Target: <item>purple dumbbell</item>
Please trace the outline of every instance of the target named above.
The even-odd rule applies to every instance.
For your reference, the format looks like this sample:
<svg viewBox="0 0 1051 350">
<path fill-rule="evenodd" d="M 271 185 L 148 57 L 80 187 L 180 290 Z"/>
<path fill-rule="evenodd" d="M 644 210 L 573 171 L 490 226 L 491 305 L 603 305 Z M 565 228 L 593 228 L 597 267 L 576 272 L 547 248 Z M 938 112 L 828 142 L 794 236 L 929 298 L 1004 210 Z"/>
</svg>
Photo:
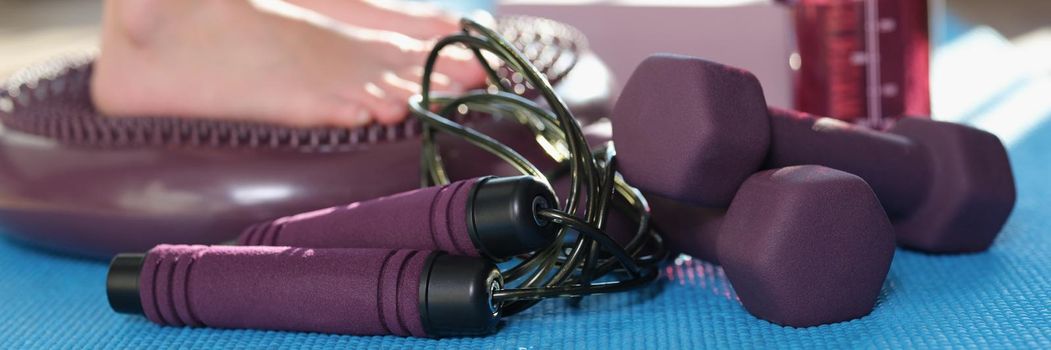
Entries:
<svg viewBox="0 0 1051 350">
<path fill-rule="evenodd" d="M 390 248 L 431 250 L 466 256 L 484 256 L 494 260 L 500 260 L 546 247 L 554 240 L 559 227 L 536 216 L 537 210 L 552 207 L 556 202 L 552 191 L 548 186 L 529 176 L 489 177 L 463 180 L 442 186 L 430 187 L 344 206 L 333 207 L 282 218 L 252 226 L 245 230 L 238 239 L 240 245 L 292 246 L 314 248 Z"/>
<path fill-rule="evenodd" d="M 854 173 L 870 183 L 895 226 L 899 244 L 928 252 L 968 252 L 988 249 L 1010 213 L 1015 200 L 1015 188 L 1006 152 L 1001 142 L 992 134 L 962 125 L 911 118 L 899 121 L 886 133 L 848 126 L 837 121 L 778 110 L 768 111 L 759 81 L 747 71 L 695 58 L 658 54 L 645 60 L 631 76 L 613 112 L 614 137 L 624 177 L 645 191 L 701 206 L 726 207 L 744 179 L 759 169 L 806 164 L 822 165 Z"/>
<path fill-rule="evenodd" d="M 820 166 L 794 166 L 758 172 L 745 180 L 727 209 L 698 208 L 657 196 L 650 196 L 654 218 L 661 229 L 668 247 L 723 266 L 727 276 L 743 305 L 751 314 L 777 324 L 800 327 L 850 320 L 866 315 L 872 310 L 888 270 L 894 250 L 893 229 L 871 189 L 861 178 L 845 172 Z"/>
<path fill-rule="evenodd" d="M 893 253 L 894 237 L 892 226 L 871 188 L 861 177 L 819 166 L 792 167 L 755 174 L 763 165 L 769 146 L 767 107 L 756 79 L 746 72 L 696 59 L 673 56 L 655 56 L 646 60 L 632 75 L 615 108 L 612 121 L 620 171 L 630 183 L 646 192 L 654 201 L 653 216 L 670 249 L 721 263 L 746 309 L 758 317 L 783 325 L 806 326 L 849 320 L 869 313 L 886 276 Z M 713 207 L 714 215 L 702 216 L 684 203 Z"/>
<path fill-rule="evenodd" d="M 427 251 L 390 249 L 311 249 L 307 248 L 179 245 L 160 245 L 143 254 L 120 254 L 112 260 L 107 279 L 107 293 L 110 305 L 117 312 L 143 315 L 157 324 L 172 326 L 263 329 L 362 335 L 387 335 L 431 337 L 486 335 L 495 331 L 499 318 L 498 307 L 492 302 L 492 292 L 502 286 L 500 274 L 494 265 L 484 259 L 449 255 Z"/>
</svg>

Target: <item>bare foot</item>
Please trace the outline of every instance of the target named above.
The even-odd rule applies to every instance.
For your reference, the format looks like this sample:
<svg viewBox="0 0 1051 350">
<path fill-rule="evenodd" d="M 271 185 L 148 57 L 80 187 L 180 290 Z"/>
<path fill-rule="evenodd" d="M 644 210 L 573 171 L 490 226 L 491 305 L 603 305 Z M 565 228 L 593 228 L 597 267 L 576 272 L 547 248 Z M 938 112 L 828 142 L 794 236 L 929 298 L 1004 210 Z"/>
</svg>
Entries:
<svg viewBox="0 0 1051 350">
<path fill-rule="evenodd" d="M 425 41 L 393 32 L 348 25 L 327 16 L 279 1 L 125 0 L 107 0 L 101 52 L 92 79 L 93 101 L 103 113 L 116 116 L 145 115 L 177 115 L 191 117 L 240 119 L 300 126 L 334 125 L 352 127 L 370 122 L 395 123 L 406 118 L 408 97 L 417 92 L 420 70 L 429 48 Z M 484 73 L 465 51 L 448 51 L 438 66 L 435 89 L 457 91 L 484 83 Z"/>
</svg>

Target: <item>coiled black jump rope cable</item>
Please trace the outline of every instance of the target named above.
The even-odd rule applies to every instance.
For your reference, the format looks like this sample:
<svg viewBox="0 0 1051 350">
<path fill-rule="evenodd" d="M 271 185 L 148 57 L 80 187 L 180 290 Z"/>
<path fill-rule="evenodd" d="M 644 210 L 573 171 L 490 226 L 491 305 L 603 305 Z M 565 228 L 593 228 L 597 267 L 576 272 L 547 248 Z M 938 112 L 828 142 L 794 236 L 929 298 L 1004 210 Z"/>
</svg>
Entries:
<svg viewBox="0 0 1051 350">
<path fill-rule="evenodd" d="M 630 186 L 617 174 L 615 152 L 610 144 L 591 150 L 576 120 L 545 77 L 511 44 L 494 31 L 468 19 L 461 20 L 463 33 L 446 37 L 437 42 L 427 59 L 421 84 L 421 93 L 409 102 L 411 114 L 423 121 L 421 175 L 423 186 L 449 184 L 433 132 L 443 132 L 462 138 L 511 164 L 519 171 L 550 184 L 549 178 L 519 153 L 494 139 L 449 119 L 463 106 L 471 110 L 511 116 L 534 132 L 546 153 L 567 169 L 572 181 L 563 206 L 540 210 L 538 216 L 561 226 L 558 237 L 551 246 L 520 258 L 514 266 L 501 272 L 507 284 L 516 286 L 495 291 L 494 300 L 500 303 L 502 314 L 506 316 L 521 312 L 545 298 L 570 297 L 575 299 L 588 294 L 620 292 L 645 285 L 659 278 L 659 264 L 667 255 L 660 236 L 650 225 L 650 209 L 642 194 Z M 496 87 L 495 91 L 478 90 L 455 96 L 432 94 L 430 78 L 440 51 L 448 45 L 464 45 L 473 51 L 476 58 Z M 502 60 L 509 68 L 522 75 L 527 83 L 535 87 L 550 109 L 512 93 L 510 88 L 502 83 L 483 52 Z M 610 207 L 615 207 L 638 225 L 634 236 L 623 247 L 604 232 Z"/>
</svg>

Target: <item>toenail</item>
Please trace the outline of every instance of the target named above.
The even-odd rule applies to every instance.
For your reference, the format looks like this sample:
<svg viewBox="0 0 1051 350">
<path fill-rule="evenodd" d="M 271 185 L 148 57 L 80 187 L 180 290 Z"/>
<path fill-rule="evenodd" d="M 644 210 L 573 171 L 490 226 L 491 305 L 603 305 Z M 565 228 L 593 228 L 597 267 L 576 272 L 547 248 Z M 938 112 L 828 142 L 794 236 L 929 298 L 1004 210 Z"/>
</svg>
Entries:
<svg viewBox="0 0 1051 350">
<path fill-rule="evenodd" d="M 365 85 L 365 88 L 366 92 L 378 98 L 382 98 L 386 97 L 386 93 L 377 85 L 373 83 L 370 82 Z"/>
<path fill-rule="evenodd" d="M 13 102 L 10 98 L 6 97 L 2 97 L 4 98 L 0 98 L 0 112 L 8 113 L 12 112 L 14 106 Z"/>
<path fill-rule="evenodd" d="M 352 116 L 353 122 L 359 124 L 363 124 L 367 122 L 369 118 L 369 114 L 368 112 L 364 110 L 360 110 Z"/>
</svg>

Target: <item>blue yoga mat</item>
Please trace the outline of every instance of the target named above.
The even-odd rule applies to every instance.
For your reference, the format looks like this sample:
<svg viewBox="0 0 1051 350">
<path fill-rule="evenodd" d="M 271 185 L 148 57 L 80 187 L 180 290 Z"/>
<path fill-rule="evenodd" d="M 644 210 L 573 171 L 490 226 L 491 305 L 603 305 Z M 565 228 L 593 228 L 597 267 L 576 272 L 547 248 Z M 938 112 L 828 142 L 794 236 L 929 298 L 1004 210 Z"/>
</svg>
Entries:
<svg viewBox="0 0 1051 350">
<path fill-rule="evenodd" d="M 207 348 L 230 349 L 306 348 L 310 349 L 363 348 L 425 349 L 432 348 L 507 349 L 599 349 L 800 348 L 1051 348 L 1051 152 L 1051 100 L 1047 99 L 1051 77 L 1021 78 L 970 113 L 954 116 L 958 120 L 995 127 L 1008 144 L 1018 187 L 1018 204 L 1003 231 L 990 251 L 964 255 L 934 255 L 898 250 L 878 303 L 871 315 L 854 321 L 802 329 L 781 327 L 749 316 L 740 305 L 720 268 L 703 262 L 681 258 L 666 267 L 660 284 L 629 293 L 585 298 L 578 308 L 561 301 L 549 301 L 510 319 L 498 334 L 484 338 L 430 340 L 392 337 L 363 337 L 265 331 L 176 328 L 156 326 L 143 318 L 112 313 L 104 295 L 105 263 L 54 255 L 0 238 L 0 349 L 118 348 L 123 349 Z"/>
<path fill-rule="evenodd" d="M 609 349 L 733 347 L 756 348 L 850 348 L 955 347 L 1051 348 L 1051 214 L 1051 163 L 1047 152 L 1051 149 L 1051 122 L 1043 122 L 1009 148 L 1019 190 L 1018 205 L 991 251 L 965 255 L 934 255 L 898 250 L 878 304 L 870 316 L 844 323 L 801 329 L 781 327 L 751 317 L 740 305 L 720 268 L 698 260 L 680 259 L 667 267 L 659 285 L 628 293 L 586 298 L 578 308 L 561 301 L 549 301 L 510 319 L 498 334 L 484 338 L 435 340 L 388 337 L 362 337 L 265 331 L 176 328 L 156 326 L 143 318 L 116 314 L 109 310 L 104 293 L 105 263 L 54 255 L 0 238 L 0 345 L 2 349 L 109 348 L 338 348 L 438 348 L 547 349 L 554 348 Z"/>
</svg>

